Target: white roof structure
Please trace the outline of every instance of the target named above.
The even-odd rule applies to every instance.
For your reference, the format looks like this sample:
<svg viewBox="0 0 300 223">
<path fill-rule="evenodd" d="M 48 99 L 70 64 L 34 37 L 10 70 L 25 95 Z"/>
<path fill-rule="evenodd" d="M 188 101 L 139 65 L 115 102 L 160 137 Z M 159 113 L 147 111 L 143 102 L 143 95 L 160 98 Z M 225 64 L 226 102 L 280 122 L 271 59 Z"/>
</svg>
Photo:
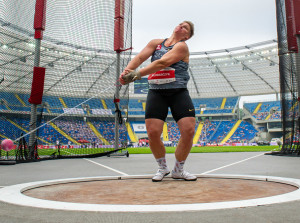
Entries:
<svg viewBox="0 0 300 223">
<path fill-rule="evenodd" d="M 255 44 L 228 49 L 203 52 L 191 52 L 190 59 L 190 66 L 189 70 L 191 78 L 189 82 L 188 87 L 192 97 L 199 98 L 224 97 L 269 94 L 277 94 L 280 92 L 279 81 L 279 67 L 277 45 L 276 39 Z M 46 67 L 46 76 L 44 90 L 44 94 L 49 95 L 84 97 L 94 97 L 98 94 L 102 94 L 104 89 L 106 95 L 111 95 L 115 92 L 116 74 L 116 53 L 111 50 L 104 50 L 70 44 L 56 41 L 45 36 L 42 42 L 40 66 Z M 31 89 L 32 73 L 34 61 L 35 43 L 31 33 L 27 33 L 0 20 L 0 77 L 4 75 L 4 80 L 0 85 L 0 91 L 7 91 L 25 93 L 30 93 Z M 135 97 L 145 97 L 145 95 L 133 95 L 133 84 L 130 87 L 130 96 Z M 121 60 L 121 65 L 126 66 L 128 55 L 124 54 L 124 60 Z M 141 66 L 145 66 L 150 61 L 148 60 Z"/>
<path fill-rule="evenodd" d="M 191 78 L 188 84 L 188 86 L 191 96 L 197 98 L 202 98 L 225 97 L 270 94 L 277 94 L 280 92 L 279 81 L 279 60 L 276 39 L 241 47 L 203 52 L 190 52 L 190 62 L 189 71 Z M 142 66 L 146 66 L 151 61 L 147 60 Z"/>
<path fill-rule="evenodd" d="M 80 47 L 76 45 L 72 46 L 63 43 L 51 42 L 46 40 L 42 41 L 40 66 L 46 68 L 46 74 L 44 88 L 44 95 L 68 96 L 79 97 L 91 97 L 103 92 L 104 88 L 110 88 L 104 93 L 109 95 L 115 93 L 116 71 L 116 52 L 109 50 L 103 50 Z M 35 47 L 34 39 L 28 36 L 19 34 L 10 30 L 0 27 L 0 74 L 4 76 L 4 80 L 0 86 L 0 91 L 6 91 L 24 93 L 30 93 L 33 74 Z"/>
<path fill-rule="evenodd" d="M 205 52 L 197 53 L 192 53 L 190 64 L 190 72 L 192 79 L 188 87 L 195 93 L 201 97 L 217 97 L 240 96 L 250 95 L 271 94 L 276 94 L 280 92 L 279 87 L 279 62 L 276 39 L 264 42 L 236 48 Z"/>
</svg>

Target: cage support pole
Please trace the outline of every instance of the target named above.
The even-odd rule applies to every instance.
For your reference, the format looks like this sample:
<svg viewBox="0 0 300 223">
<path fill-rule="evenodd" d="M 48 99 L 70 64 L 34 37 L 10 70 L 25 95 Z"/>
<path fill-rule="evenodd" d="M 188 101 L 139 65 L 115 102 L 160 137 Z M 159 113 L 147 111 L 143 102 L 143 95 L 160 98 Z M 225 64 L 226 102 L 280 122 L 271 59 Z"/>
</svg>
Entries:
<svg viewBox="0 0 300 223">
<path fill-rule="evenodd" d="M 116 150 L 119 148 L 119 118 L 117 110 L 115 113 L 115 142 L 114 146 Z M 116 83 L 118 83 L 119 76 L 120 74 L 120 53 L 117 52 L 116 69 Z M 116 84 L 115 94 L 115 98 L 118 99 L 120 98 L 120 92 L 118 84 Z M 120 102 L 116 101 L 117 107 L 119 107 L 119 103 Z"/>
<path fill-rule="evenodd" d="M 297 81 L 298 99 L 299 102 L 300 98 L 300 35 L 297 35 L 298 49 L 298 53 L 295 53 L 296 63 L 296 70 Z M 299 108 L 300 110 L 300 106 L 298 106 Z"/>
<path fill-rule="evenodd" d="M 282 126 L 283 132 L 285 132 L 287 128 L 286 123 L 286 111 L 287 113 L 285 106 L 283 102 L 285 98 L 285 84 L 284 80 L 285 76 L 289 75 L 288 70 L 285 66 L 289 67 L 289 60 L 286 58 L 288 53 L 287 48 L 284 43 L 287 37 L 285 36 L 286 34 L 285 22 L 284 5 L 284 0 L 276 0 L 276 9 L 277 31 L 278 45 L 279 67 L 279 71 L 281 99 L 281 103 L 282 109 L 281 113 L 282 117 Z M 289 146 L 286 140 L 286 134 L 283 134 L 283 146 L 281 152 L 284 152 L 284 148 L 288 146 Z"/>
<path fill-rule="evenodd" d="M 298 51 L 299 52 L 295 53 L 296 63 L 296 69 L 297 85 L 297 89 L 298 95 L 297 99 L 298 103 L 298 126 L 300 129 L 300 103 L 299 105 L 300 101 L 300 35 L 296 35 L 298 44 Z M 298 133 L 295 134 L 298 135 Z"/>
<path fill-rule="evenodd" d="M 30 122 L 30 126 L 29 130 L 31 133 L 30 132 L 29 142 L 29 146 L 31 149 L 34 144 L 36 137 L 36 133 L 35 128 L 36 130 L 37 112 L 37 104 L 31 104 L 31 111 Z M 40 59 L 41 43 L 41 39 L 36 39 L 35 42 L 35 54 L 34 63 L 34 67 L 39 67 L 40 63 Z"/>
<path fill-rule="evenodd" d="M 46 4 L 47 0 L 36 0 L 34 22 L 35 36 L 34 34 L 35 42 L 35 49 L 34 66 L 34 70 L 33 74 L 35 75 L 36 68 L 39 68 L 40 64 L 41 43 L 43 36 L 43 31 L 45 30 L 46 12 Z M 29 101 L 31 104 L 30 128 L 29 126 L 30 133 L 29 140 L 30 155 L 30 159 L 35 159 L 34 154 L 34 145 L 36 138 L 36 133 L 37 111 L 37 105 L 41 103 L 39 102 L 32 102 L 32 103 Z M 43 81 L 42 86 L 44 83 Z M 42 94 L 40 97 L 41 98 Z"/>
<path fill-rule="evenodd" d="M 116 107 L 115 118 L 115 145 L 114 143 L 115 149 L 119 149 L 119 113 L 122 111 L 116 111 L 119 109 L 120 95 L 119 76 L 121 71 L 120 70 L 120 55 L 123 50 L 124 46 L 124 6 L 125 0 L 115 0 L 115 7 L 114 28 L 114 52 L 115 50 L 117 56 L 116 67 L 116 85 L 114 102 Z"/>
</svg>

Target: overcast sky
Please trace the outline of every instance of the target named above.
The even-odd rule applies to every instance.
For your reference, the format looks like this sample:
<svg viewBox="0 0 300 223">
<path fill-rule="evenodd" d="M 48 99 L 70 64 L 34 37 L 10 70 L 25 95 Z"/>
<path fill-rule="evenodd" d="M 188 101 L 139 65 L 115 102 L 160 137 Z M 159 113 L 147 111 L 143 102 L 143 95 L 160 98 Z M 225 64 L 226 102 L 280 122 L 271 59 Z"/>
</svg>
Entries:
<svg viewBox="0 0 300 223">
<path fill-rule="evenodd" d="M 139 52 L 151 39 L 158 38 L 166 38 L 171 35 L 175 26 L 184 20 L 191 20 L 195 25 L 195 34 L 193 38 L 187 41 L 190 52 L 206 51 L 241 46 L 273 39 L 277 39 L 276 26 L 276 13 L 275 0 L 133 0 L 133 52 Z"/>
</svg>

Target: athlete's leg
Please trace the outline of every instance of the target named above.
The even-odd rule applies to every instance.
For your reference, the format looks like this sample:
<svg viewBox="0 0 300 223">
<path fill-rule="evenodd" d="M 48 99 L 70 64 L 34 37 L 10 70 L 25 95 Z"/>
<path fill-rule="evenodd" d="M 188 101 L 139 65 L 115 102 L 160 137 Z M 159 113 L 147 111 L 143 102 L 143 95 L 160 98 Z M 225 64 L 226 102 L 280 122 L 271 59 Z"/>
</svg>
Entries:
<svg viewBox="0 0 300 223">
<path fill-rule="evenodd" d="M 182 179 L 186 180 L 191 181 L 197 180 L 197 177 L 187 172 L 183 169 L 184 164 L 190 152 L 192 146 L 195 129 L 195 111 L 194 106 L 190 97 L 187 90 L 183 90 L 175 96 L 176 100 L 172 100 L 171 104 L 171 108 L 172 114 L 178 125 L 181 135 L 175 153 L 176 161 L 174 167 L 172 171 L 172 177 L 175 179 Z"/>
<path fill-rule="evenodd" d="M 150 148 L 153 154 L 156 159 L 164 157 L 165 153 L 165 148 L 160 138 L 163 130 L 163 125 L 168 113 L 168 104 L 167 104 L 164 96 L 158 91 L 153 90 L 149 90 L 148 92 L 146 105 L 145 118 L 146 127 L 149 140 L 149 142 Z"/>
<path fill-rule="evenodd" d="M 164 121 L 163 121 L 159 119 L 150 118 L 145 120 L 147 132 L 148 135 L 150 148 L 155 158 L 158 159 L 164 157 L 165 157 L 165 152 L 166 154 L 165 148 L 162 141 L 161 140 L 161 136 L 163 129 Z"/>
<path fill-rule="evenodd" d="M 195 118 L 193 117 L 186 117 L 181 119 L 177 122 L 180 132 L 181 136 L 175 152 L 175 156 L 176 158 L 179 162 L 184 161 L 186 160 L 190 152 L 193 142 L 193 138 L 195 130 Z"/>
<path fill-rule="evenodd" d="M 186 117 L 181 119 L 177 122 L 178 124 L 181 135 L 178 145 L 175 152 L 176 161 L 174 167 L 172 171 L 172 178 L 177 179 L 183 179 L 187 181 L 193 181 L 198 180 L 196 176 L 185 171 L 183 167 L 192 147 L 193 139 L 195 128 L 195 118 L 193 117 Z"/>
<path fill-rule="evenodd" d="M 161 134 L 162 134 L 164 121 L 163 121 L 159 119 L 146 119 L 145 121 L 148 135 L 150 148 L 158 164 L 158 168 L 157 173 L 153 176 L 152 181 L 154 182 L 158 182 L 162 181 L 163 178 L 170 173 L 169 169 L 168 169 L 165 157 L 166 152 L 163 143 L 160 138 Z"/>
<path fill-rule="evenodd" d="M 186 160 L 192 146 L 193 138 L 195 130 L 195 111 L 193 103 L 190 97 L 187 89 L 183 89 L 178 93 L 173 96 L 170 100 L 170 104 L 171 110 L 173 117 L 178 124 L 179 130 L 181 135 L 176 149 L 175 156 L 178 161 L 182 161 Z"/>
<path fill-rule="evenodd" d="M 163 130 L 164 120 L 166 119 L 168 111 L 168 106 L 165 101 L 164 97 L 158 92 L 152 91 L 150 90 L 148 93 L 146 107 L 146 111 L 145 120 L 147 132 L 149 140 L 149 145 L 152 152 L 158 164 L 158 170 L 152 179 L 152 181 L 157 182 L 161 181 L 164 177 L 170 173 L 166 163 L 165 154 L 166 153 L 165 148 L 161 139 L 161 135 Z"/>
</svg>

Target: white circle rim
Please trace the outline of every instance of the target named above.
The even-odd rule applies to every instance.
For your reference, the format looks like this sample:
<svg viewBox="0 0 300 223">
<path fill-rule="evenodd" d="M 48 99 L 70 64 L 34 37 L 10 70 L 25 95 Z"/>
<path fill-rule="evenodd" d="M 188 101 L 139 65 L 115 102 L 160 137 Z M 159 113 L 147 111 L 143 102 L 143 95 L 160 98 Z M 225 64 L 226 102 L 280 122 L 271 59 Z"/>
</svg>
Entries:
<svg viewBox="0 0 300 223">
<path fill-rule="evenodd" d="M 294 186 L 298 188 L 294 191 L 287 193 L 268 197 L 253 199 L 234 201 L 206 203 L 182 204 L 150 205 L 128 205 L 106 204 L 96 204 L 76 203 L 55 201 L 39 199 L 24 195 L 23 192 L 27 190 L 39 187 L 59 184 L 94 181 L 101 180 L 141 179 L 150 179 L 153 175 L 142 175 L 120 176 L 98 177 L 78 178 L 74 178 L 55 180 L 42 181 L 20 184 L 5 187 L 0 189 L 0 201 L 16 205 L 59 210 L 78 211 L 114 212 L 157 212 L 190 211 L 210 210 L 234 208 L 249 207 L 264 205 L 275 204 L 300 200 L 300 179 L 299 179 L 265 176 L 241 175 L 205 174 L 207 175 L 197 174 L 195 175 L 199 178 L 211 178 L 236 179 L 266 181 L 282 183 Z"/>
</svg>

